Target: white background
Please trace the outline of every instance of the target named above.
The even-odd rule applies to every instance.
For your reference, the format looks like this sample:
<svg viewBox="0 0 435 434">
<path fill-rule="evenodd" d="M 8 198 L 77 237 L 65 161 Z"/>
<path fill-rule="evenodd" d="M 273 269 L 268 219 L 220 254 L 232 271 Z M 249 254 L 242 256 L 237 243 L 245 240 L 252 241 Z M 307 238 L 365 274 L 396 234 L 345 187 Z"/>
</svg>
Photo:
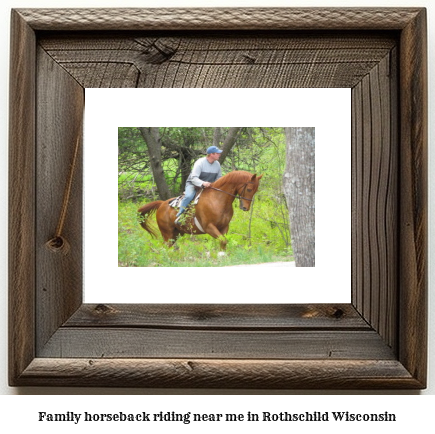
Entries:
<svg viewBox="0 0 435 434">
<path fill-rule="evenodd" d="M 89 303 L 277 303 L 350 303 L 351 287 L 351 107 L 350 89 L 87 89 L 85 116 L 85 188 L 85 301 Z M 166 268 L 157 267 L 141 268 L 118 267 L 117 170 L 118 126 L 234 126 L 235 124 L 249 126 L 315 127 L 316 155 L 316 266 L 311 268 L 289 268 L 285 267 L 244 269 L 227 267 L 217 269 L 184 267 Z M 161 290 L 155 291 L 156 284 L 163 286 Z M 270 285 L 271 275 L 277 284 Z M 95 177 L 95 167 L 99 167 L 99 174 Z M 100 211 L 104 203 L 104 216 Z"/>
<path fill-rule="evenodd" d="M 252 406 L 253 410 L 271 408 L 278 410 L 293 408 L 310 410 L 334 408 L 365 411 L 370 411 L 374 406 L 377 411 L 389 410 L 398 412 L 402 418 L 400 424 L 386 425 L 397 432 L 424 431 L 433 420 L 435 381 L 434 369 L 435 351 L 433 314 L 435 307 L 433 294 L 434 268 L 432 263 L 435 244 L 434 234 L 430 224 L 429 277 L 429 306 L 430 310 L 429 323 L 429 388 L 424 391 L 410 391 L 386 392 L 390 395 L 395 394 L 402 396 L 383 396 L 386 391 L 354 391 L 358 396 L 348 397 L 354 392 L 317 391 L 318 395 L 326 394 L 331 396 L 291 396 L 308 394 L 312 392 L 285 391 L 269 396 L 260 391 L 243 391 L 256 397 L 223 396 L 144 397 L 126 396 L 121 398 L 105 397 L 93 398 L 91 394 L 153 395 L 160 394 L 215 394 L 213 390 L 198 391 L 186 390 L 125 390 L 73 388 L 8 388 L 7 383 L 7 180 L 8 93 L 9 17 L 10 7 L 111 7 L 180 6 L 269 6 L 315 7 L 334 6 L 342 7 L 357 6 L 392 7 L 423 6 L 428 8 L 429 40 L 429 140 L 435 128 L 435 113 L 433 107 L 435 84 L 433 78 L 435 33 L 435 4 L 429 0 L 420 1 L 404 0 L 385 1 L 361 0 L 357 2 L 322 0 L 312 1 L 258 0 L 201 0 L 165 0 L 161 1 L 145 0 L 72 0 L 65 2 L 50 0 L 33 1 L 3 0 L 0 6 L 1 33 L 0 90 L 1 105 L 0 110 L 0 177 L 1 181 L 0 198 L 1 207 L 0 212 L 0 274 L 1 284 L 0 301 L 1 305 L 0 320 L 0 393 L 7 395 L 36 395 L 32 396 L 0 396 L 0 421 L 2 428 L 9 424 L 9 430 L 22 428 L 40 432 L 72 432 L 75 427 L 59 425 L 37 425 L 35 412 L 42 410 L 53 411 L 118 409 L 157 408 L 175 409 L 179 406 L 187 406 L 198 411 L 218 411 L 222 408 L 242 412 Z M 345 424 L 344 429 L 351 429 L 355 432 L 385 432 L 385 425 Z M 264 432 L 264 428 L 287 433 L 306 425 L 261 426 L 249 428 L 254 432 Z M 214 426 L 201 426 L 196 430 L 218 432 L 231 429 L 240 431 L 240 427 Z M 433 182 L 433 143 L 430 142 L 430 181 Z M 337 425 L 319 426 L 325 432 L 337 432 Z M 118 432 L 126 426 L 114 424 L 110 430 Z M 56 394 L 72 395 L 79 394 L 84 396 L 56 398 Z M 435 203 L 434 191 L 430 189 L 429 203 Z M 147 429 L 139 425 L 137 431 L 142 433 Z M 180 426 L 168 426 L 172 429 L 185 429 Z M 430 220 L 434 219 L 431 204 L 430 209 Z M 412 396 L 417 394 L 433 396 L 424 397 Z M 237 395 L 241 391 L 225 392 Z M 93 425 L 90 429 L 94 432 L 97 426 Z M 87 431 L 78 426 L 81 433 Z M 106 424 L 103 428 L 108 431 Z"/>
</svg>

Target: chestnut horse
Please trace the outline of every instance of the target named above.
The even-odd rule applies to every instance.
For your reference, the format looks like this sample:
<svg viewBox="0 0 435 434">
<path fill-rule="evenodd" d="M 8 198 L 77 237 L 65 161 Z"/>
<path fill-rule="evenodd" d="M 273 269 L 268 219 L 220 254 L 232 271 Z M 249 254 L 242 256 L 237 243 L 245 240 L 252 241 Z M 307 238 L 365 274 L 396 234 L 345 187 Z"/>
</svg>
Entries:
<svg viewBox="0 0 435 434">
<path fill-rule="evenodd" d="M 148 217 L 155 212 L 158 226 L 165 241 L 169 246 L 173 245 L 179 235 L 188 234 L 202 234 L 206 233 L 219 240 L 221 249 L 225 250 L 227 242 L 225 235 L 228 231 L 233 214 L 233 208 L 232 203 L 236 197 L 240 200 L 240 210 L 249 211 L 255 193 L 258 189 L 261 176 L 244 171 L 233 171 L 222 177 L 203 190 L 195 209 L 194 217 L 188 208 L 185 213 L 186 217 L 183 223 L 175 224 L 177 210 L 169 205 L 173 199 L 151 202 L 139 208 L 141 226 L 155 238 L 155 233 L 149 225 Z"/>
</svg>

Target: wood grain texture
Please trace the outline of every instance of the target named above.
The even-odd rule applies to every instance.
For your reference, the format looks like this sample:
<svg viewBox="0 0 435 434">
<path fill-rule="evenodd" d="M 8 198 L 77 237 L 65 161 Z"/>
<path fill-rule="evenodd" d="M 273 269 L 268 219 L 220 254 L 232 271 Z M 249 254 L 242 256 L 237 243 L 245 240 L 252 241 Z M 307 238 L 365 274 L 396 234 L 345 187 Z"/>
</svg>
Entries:
<svg viewBox="0 0 435 434">
<path fill-rule="evenodd" d="M 271 304 L 267 305 L 257 304 L 252 305 L 246 304 L 241 305 L 197 304 L 192 305 L 182 304 L 84 304 L 65 322 L 64 327 L 88 327 L 94 325 L 101 327 L 133 327 L 165 329 L 206 330 L 265 330 L 270 331 L 309 330 L 370 330 L 371 328 L 355 309 L 352 305 L 315 304 L 301 305 Z"/>
<path fill-rule="evenodd" d="M 360 388 L 375 389 L 418 389 L 422 385 L 413 378 L 399 362 L 374 360 L 370 361 L 354 360 L 347 361 L 325 360 L 286 361 L 272 360 L 267 363 L 263 360 L 148 359 L 69 359 L 65 358 L 55 359 L 35 358 L 22 375 L 18 383 L 36 386 L 36 385 L 120 387 L 196 388 L 253 389 L 290 389 L 295 387 L 305 389 L 354 389 L 357 383 Z"/>
<path fill-rule="evenodd" d="M 106 329 L 95 327 L 60 328 L 50 339 L 39 353 L 39 357 L 58 358 L 62 357 L 115 358 L 120 357 L 131 358 L 140 356 L 142 358 L 202 358 L 225 359 L 263 359 L 272 360 L 276 359 L 299 360 L 315 359 L 320 360 L 330 359 L 345 360 L 353 359 L 364 360 L 395 360 L 394 354 L 379 335 L 373 330 L 356 331 L 336 330 L 332 333 L 328 330 L 292 330 L 288 331 L 272 330 L 241 330 L 237 328 L 226 330 L 207 330 L 142 328 L 112 327 L 109 334 Z"/>
<path fill-rule="evenodd" d="M 17 10 L 34 30 L 50 30 L 54 27 L 58 30 L 100 30 L 159 30 L 163 28 L 167 30 L 243 30 L 300 30 L 304 29 L 313 30 L 383 29 L 396 30 L 404 28 L 421 12 L 421 8 L 246 8 L 242 9 L 234 8 L 209 8 L 187 9 L 183 8 L 165 9 L 103 9 L 21 9 Z"/>
<path fill-rule="evenodd" d="M 79 162 L 74 169 L 71 192 L 67 200 L 65 225 L 62 234 L 70 249 L 65 254 L 61 251 L 55 252 L 46 248 L 46 242 L 56 235 L 56 231 L 63 206 L 65 192 L 72 164 L 76 141 L 82 137 L 82 122 L 84 107 L 84 89 L 38 46 L 37 57 L 37 130 L 36 145 L 38 150 L 36 161 L 36 263 L 38 264 L 36 272 L 36 290 L 37 352 L 41 349 L 50 337 L 73 313 L 81 305 L 83 284 L 82 267 L 83 231 L 82 218 L 83 164 L 79 153 Z M 43 313 L 52 312 L 49 316 Z"/>
<path fill-rule="evenodd" d="M 35 96 L 36 92 L 33 78 L 35 74 L 36 42 L 34 33 L 27 24 L 16 14 L 12 14 L 11 27 L 10 98 L 9 139 L 10 143 L 9 164 L 9 262 L 9 374 L 10 378 L 16 378 L 31 361 L 35 355 L 34 335 L 35 331 L 35 302 L 33 289 L 35 276 L 35 157 Z"/>
<path fill-rule="evenodd" d="M 399 267 L 397 255 L 398 223 L 396 218 L 399 205 L 398 191 L 399 151 L 397 146 L 398 128 L 398 112 L 396 106 L 391 103 L 397 100 L 398 86 L 397 75 L 391 65 L 397 65 L 397 51 L 395 47 L 352 90 L 352 108 L 353 112 L 352 139 L 353 152 L 352 165 L 352 189 L 353 193 L 352 208 L 352 253 L 354 272 L 352 287 L 355 306 L 362 315 L 386 340 L 390 346 L 397 349 L 397 313 L 394 307 L 397 300 L 397 291 Z"/>
<path fill-rule="evenodd" d="M 426 20 L 425 9 L 263 9 L 153 10 L 29 9 L 13 11 L 11 63 L 11 141 L 10 346 L 10 385 L 147 387 L 312 388 L 425 388 L 426 382 L 427 292 L 426 269 L 427 216 L 427 113 Z M 81 244 L 81 183 L 75 183 L 65 231 L 72 244 L 70 256 L 53 256 L 42 247 L 54 230 L 74 146 L 74 135 L 81 130 L 84 87 L 352 87 L 352 305 L 82 305 Z"/>
<path fill-rule="evenodd" d="M 427 335 L 427 177 L 427 147 L 428 143 L 427 120 L 428 95 L 427 82 L 427 42 L 426 11 L 424 10 L 414 19 L 401 34 L 401 50 L 400 61 L 402 65 L 400 77 L 401 96 L 400 100 L 401 168 L 400 186 L 401 196 L 400 221 L 400 241 L 407 249 L 400 249 L 399 260 L 401 265 L 399 277 L 400 283 L 400 323 L 399 330 L 400 338 L 399 358 L 408 368 L 412 374 L 426 380 Z"/>
<path fill-rule="evenodd" d="M 235 88 L 258 87 L 262 88 L 289 87 L 299 88 L 318 87 L 354 87 L 382 60 L 397 43 L 397 38 L 379 34 L 362 37 L 356 33 L 336 34 L 326 33 L 281 35 L 277 33 L 265 35 L 234 32 L 223 35 L 219 34 L 208 34 L 200 37 L 188 36 L 175 36 L 132 34 L 126 37 L 87 34 L 77 38 L 72 34 L 61 36 L 40 38 L 39 42 L 49 55 L 67 71 L 84 87 L 214 88 L 218 87 Z"/>
</svg>

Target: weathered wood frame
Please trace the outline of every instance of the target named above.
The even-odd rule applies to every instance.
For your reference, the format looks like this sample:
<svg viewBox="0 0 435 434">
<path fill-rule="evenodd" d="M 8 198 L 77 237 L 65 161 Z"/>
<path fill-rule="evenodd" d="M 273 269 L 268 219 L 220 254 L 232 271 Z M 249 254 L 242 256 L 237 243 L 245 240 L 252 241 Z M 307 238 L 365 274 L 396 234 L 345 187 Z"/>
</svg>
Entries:
<svg viewBox="0 0 435 434">
<path fill-rule="evenodd" d="M 25 9 L 12 11 L 10 98 L 10 110 L 9 381 L 12 386 L 76 386 L 250 388 L 289 389 L 417 389 L 426 387 L 427 289 L 426 265 L 427 221 L 427 131 L 426 10 L 421 8 L 367 9 L 305 9 L 101 10 Z M 200 35 L 204 31 L 255 31 L 284 33 L 288 31 L 379 32 L 392 35 L 399 41 L 385 74 L 370 71 L 352 90 L 353 118 L 353 261 L 352 304 L 346 305 L 82 305 L 82 250 L 81 181 L 73 184 L 64 235 L 72 247 L 67 255 L 48 251 L 43 245 L 52 236 L 59 212 L 74 146 L 81 127 L 84 104 L 84 90 L 71 73 L 58 66 L 38 43 L 40 36 L 88 32 L 127 32 L 148 30 Z M 381 118 L 388 127 L 388 140 L 378 123 Z M 389 89 L 387 105 L 378 89 Z M 394 77 L 385 84 L 379 82 L 385 77 Z M 379 156 L 386 148 L 387 160 Z M 81 164 L 75 178 L 81 177 Z"/>
</svg>

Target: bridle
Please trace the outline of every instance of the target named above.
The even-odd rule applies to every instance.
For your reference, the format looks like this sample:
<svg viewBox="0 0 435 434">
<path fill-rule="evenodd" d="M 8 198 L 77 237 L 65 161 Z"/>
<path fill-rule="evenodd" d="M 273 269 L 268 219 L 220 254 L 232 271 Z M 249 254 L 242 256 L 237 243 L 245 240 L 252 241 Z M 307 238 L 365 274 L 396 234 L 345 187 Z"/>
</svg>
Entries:
<svg viewBox="0 0 435 434">
<path fill-rule="evenodd" d="M 244 195 L 244 194 L 248 184 L 255 184 L 252 182 L 248 181 L 243 185 L 243 189 L 241 194 L 233 194 L 217 188 L 215 187 L 210 186 L 209 188 L 214 190 L 222 192 L 231 196 L 239 199 L 240 201 L 240 206 L 241 204 L 241 199 L 253 202 L 254 200 L 254 198 L 251 199 L 241 196 Z"/>
</svg>

